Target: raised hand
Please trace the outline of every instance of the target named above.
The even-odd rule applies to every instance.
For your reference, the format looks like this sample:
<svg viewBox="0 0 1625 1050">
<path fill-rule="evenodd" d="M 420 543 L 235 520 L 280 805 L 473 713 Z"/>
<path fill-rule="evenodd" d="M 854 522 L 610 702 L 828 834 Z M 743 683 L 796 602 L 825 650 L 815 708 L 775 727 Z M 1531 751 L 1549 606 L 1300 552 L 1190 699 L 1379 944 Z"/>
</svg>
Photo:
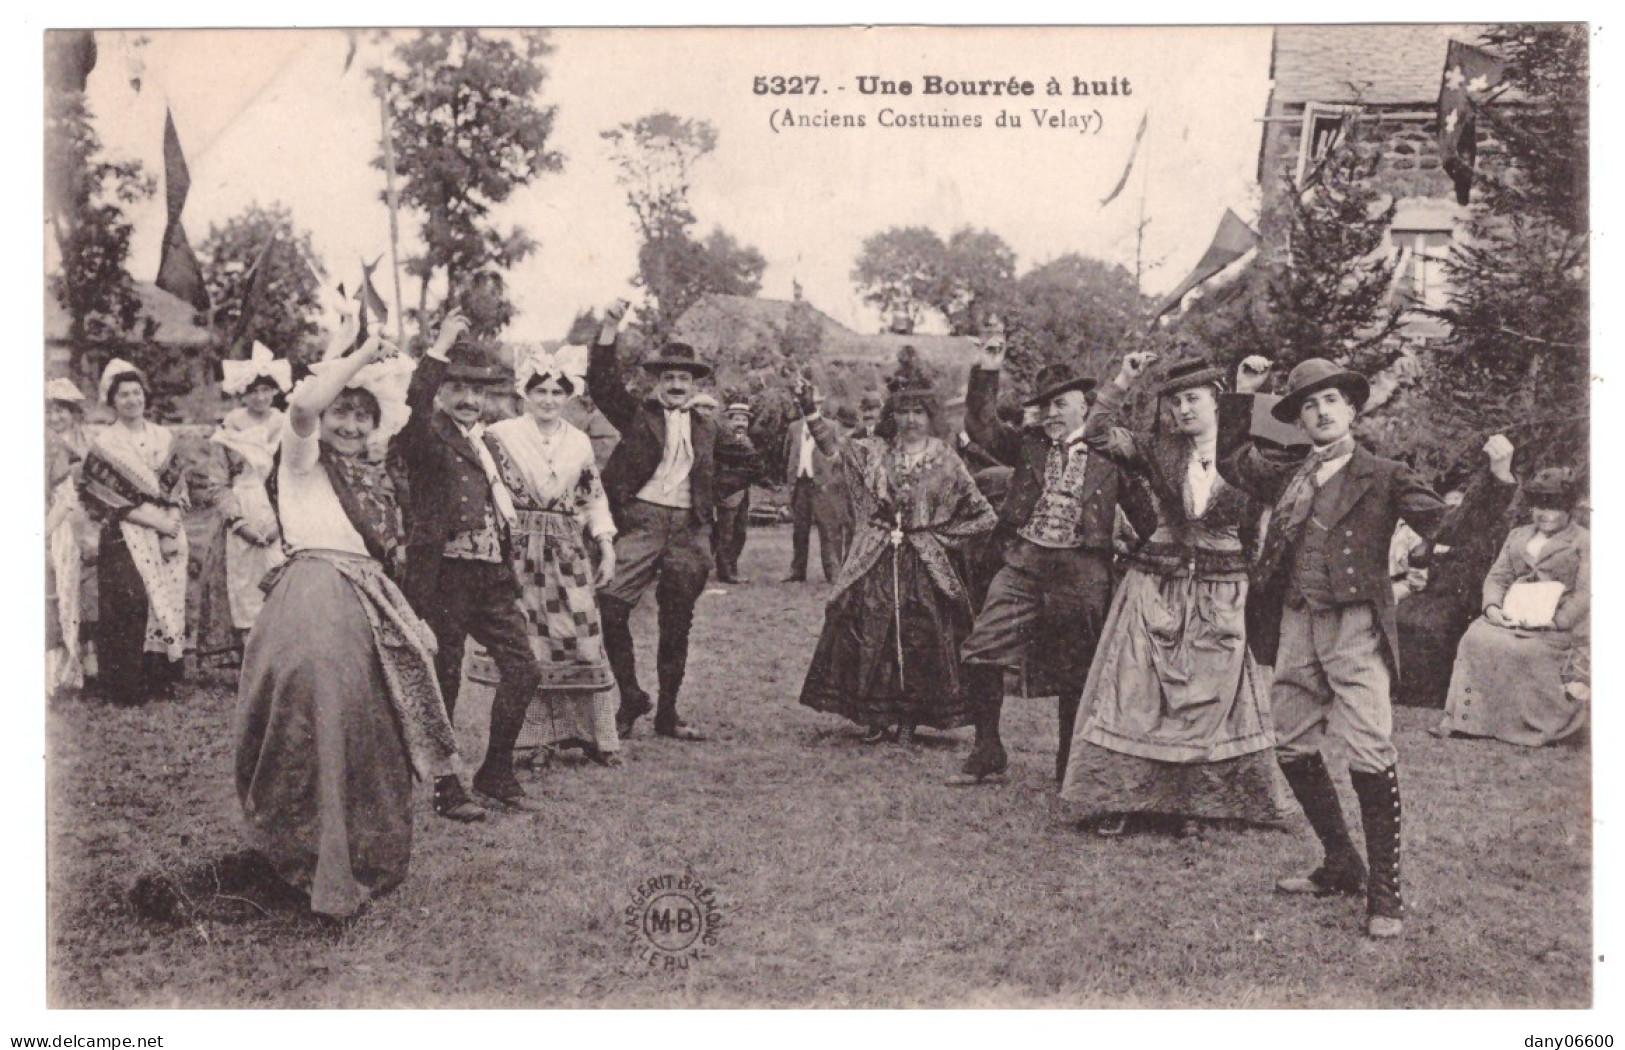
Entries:
<svg viewBox="0 0 1625 1050">
<path fill-rule="evenodd" d="M 1142 377 L 1159 358 L 1158 354 L 1147 351 L 1131 352 L 1126 355 L 1121 365 L 1118 379 L 1120 384 L 1125 387 Z"/>
<path fill-rule="evenodd" d="M 794 388 L 794 394 L 799 408 L 804 416 L 809 416 L 818 411 L 823 401 L 823 397 L 811 380 L 805 377 L 799 377 L 796 381 Z"/>
<path fill-rule="evenodd" d="M 1271 360 L 1260 355 L 1251 355 L 1243 360 L 1238 367 L 1236 381 L 1236 389 L 1238 393 L 1249 394 L 1257 392 L 1263 385 L 1272 366 Z"/>
<path fill-rule="evenodd" d="M 343 312 L 340 316 L 339 324 L 323 355 L 324 360 L 337 359 L 352 347 L 359 331 L 359 316 L 352 312 Z"/>
<path fill-rule="evenodd" d="M 980 346 L 980 354 L 977 367 L 988 371 L 997 371 L 1002 368 L 1007 354 L 1007 347 L 1002 326 L 998 326 L 989 333 Z"/>
<path fill-rule="evenodd" d="M 1511 471 L 1511 463 L 1516 449 L 1503 434 L 1496 434 L 1487 441 L 1483 449 L 1489 459 L 1490 470 L 1495 477 L 1505 483 L 1513 483 L 1515 479 Z"/>
<path fill-rule="evenodd" d="M 460 309 L 452 309 L 443 320 L 434 345 L 430 352 L 432 356 L 443 357 L 470 328 L 470 323 Z"/>
</svg>

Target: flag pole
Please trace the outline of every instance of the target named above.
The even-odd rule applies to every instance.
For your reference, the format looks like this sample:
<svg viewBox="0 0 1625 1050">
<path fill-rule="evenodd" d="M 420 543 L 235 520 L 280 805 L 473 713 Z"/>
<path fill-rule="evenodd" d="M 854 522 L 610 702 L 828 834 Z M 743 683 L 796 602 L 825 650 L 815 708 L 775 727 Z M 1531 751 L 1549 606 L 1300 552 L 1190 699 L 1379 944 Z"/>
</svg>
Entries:
<svg viewBox="0 0 1625 1050">
<path fill-rule="evenodd" d="M 379 92 L 381 137 L 385 161 L 386 191 L 389 219 L 391 270 L 395 311 L 397 320 L 397 342 L 403 350 L 407 345 L 404 326 L 404 312 L 402 308 L 400 269 L 398 255 L 398 197 L 395 184 L 396 174 L 392 136 L 389 119 L 387 96 L 381 86 Z"/>
</svg>

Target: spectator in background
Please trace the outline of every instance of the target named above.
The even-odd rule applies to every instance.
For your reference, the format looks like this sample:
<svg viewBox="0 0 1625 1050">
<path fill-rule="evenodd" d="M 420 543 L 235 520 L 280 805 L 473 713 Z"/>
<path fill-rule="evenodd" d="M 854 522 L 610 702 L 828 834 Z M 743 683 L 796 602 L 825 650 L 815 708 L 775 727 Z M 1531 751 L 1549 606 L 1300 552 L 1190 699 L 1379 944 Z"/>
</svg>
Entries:
<svg viewBox="0 0 1625 1050">
<path fill-rule="evenodd" d="M 76 488 L 79 471 L 88 447 L 83 428 L 84 395 L 71 380 L 56 377 L 46 384 L 46 485 L 47 609 L 46 632 L 48 693 L 53 695 L 82 688 L 84 680 L 81 640 L 81 597 L 83 513 Z"/>
<path fill-rule="evenodd" d="M 104 428 L 90 446 L 77 484 L 80 498 L 101 529 L 98 560 L 99 615 L 96 639 L 101 693 L 110 703 L 128 706 L 171 696 L 185 650 L 188 543 L 181 516 L 189 504 L 183 467 L 172 432 L 145 419 L 148 389 L 146 375 L 127 362 L 116 358 L 106 365 L 100 385 L 101 400 L 114 409 L 116 420 Z"/>
<path fill-rule="evenodd" d="M 719 430 L 716 515 L 712 529 L 712 543 L 719 582 L 741 585 L 750 581 L 738 574 L 738 563 L 747 540 L 750 508 L 750 487 L 757 478 L 760 460 L 748 434 L 754 413 L 750 404 L 743 400 L 733 400 L 727 404 Z"/>
<path fill-rule="evenodd" d="M 1552 468 L 1541 471 L 1521 489 L 1532 521 L 1511 531 L 1483 584 L 1483 616 L 1470 626 L 1461 641 L 1453 671 L 1445 716 L 1434 734 L 1488 737 L 1526 746 L 1541 746 L 1569 737 L 1587 724 L 1590 698 L 1589 679 L 1589 532 L 1573 520 L 1578 493 L 1568 469 Z M 1508 600 L 1514 590 L 1533 584 L 1560 585 L 1561 595 L 1550 618 L 1531 619 Z"/>
</svg>

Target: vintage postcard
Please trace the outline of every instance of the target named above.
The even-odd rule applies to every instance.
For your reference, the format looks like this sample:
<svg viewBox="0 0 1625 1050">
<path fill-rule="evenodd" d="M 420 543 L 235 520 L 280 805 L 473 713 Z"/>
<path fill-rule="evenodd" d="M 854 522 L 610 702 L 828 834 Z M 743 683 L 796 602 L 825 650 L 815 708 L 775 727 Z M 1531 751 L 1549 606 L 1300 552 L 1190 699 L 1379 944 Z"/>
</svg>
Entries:
<svg viewBox="0 0 1625 1050">
<path fill-rule="evenodd" d="M 45 32 L 46 1005 L 56 1010 L 187 1008 L 1196 1008 L 1257 1011 L 1380 1010 L 1593 1009 L 1606 946 L 1594 940 L 1590 626 L 1590 29 L 1581 23 L 1239 26 L 434 29 L 62 29 Z M 1516 613 L 1532 585 L 1547 599 L 1538 618 Z"/>
</svg>

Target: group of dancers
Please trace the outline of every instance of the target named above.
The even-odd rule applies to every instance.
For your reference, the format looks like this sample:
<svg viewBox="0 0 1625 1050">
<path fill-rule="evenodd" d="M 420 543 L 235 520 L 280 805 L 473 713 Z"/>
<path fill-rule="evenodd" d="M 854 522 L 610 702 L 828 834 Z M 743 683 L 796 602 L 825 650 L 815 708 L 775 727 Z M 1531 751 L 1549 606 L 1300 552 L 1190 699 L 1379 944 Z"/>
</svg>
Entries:
<svg viewBox="0 0 1625 1050">
<path fill-rule="evenodd" d="M 1175 363 L 1160 374 L 1155 398 L 1173 429 L 1125 427 L 1122 406 L 1158 356 L 1131 352 L 1105 388 L 1062 365 L 1043 370 L 1026 405 L 1039 411 L 1036 425 L 1006 424 L 995 410 L 1006 345 L 997 333 L 983 341 L 967 392 L 966 437 L 1009 469 L 996 484 L 981 485 L 951 446 L 931 433 L 941 403 L 929 385 L 901 377 L 886 404 L 881 436 L 840 442 L 822 415 L 820 392 L 803 383 L 797 396 L 821 451 L 841 458 L 856 524 L 801 696 L 803 704 L 857 721 L 869 741 L 910 740 L 918 728 L 975 725 L 975 745 L 950 785 L 969 786 L 997 781 L 1010 764 L 999 734 L 1006 671 L 1025 667 L 1037 693 L 1059 696 L 1057 776 L 1061 796 L 1104 834 L 1120 833 L 1127 814 L 1272 824 L 1283 819 L 1273 767 L 1278 766 L 1325 849 L 1313 872 L 1278 880 L 1281 893 L 1364 896 L 1371 937 L 1398 937 L 1404 927 L 1399 878 L 1401 804 L 1390 695 L 1398 671 L 1395 605 L 1388 564 L 1389 541 L 1401 519 L 1426 538 L 1442 528 L 1451 508 L 1403 463 L 1377 456 L 1355 443 L 1350 428 L 1371 393 L 1364 377 L 1318 358 L 1292 368 L 1283 395 L 1263 403 L 1279 428 L 1255 428 L 1255 398 L 1272 366 L 1258 355 L 1241 362 L 1231 394 L 1223 370 L 1200 361 Z M 1322 749 L 1329 737 L 1343 747 L 1364 825 L 1366 857 L 1355 848 Z M 1484 447 L 1503 500 L 1513 497 L 1512 445 L 1499 435 Z M 1003 564 L 978 588 L 974 545 L 991 533 Z M 1121 519 L 1138 535 L 1119 580 L 1116 546 Z M 983 491 L 1002 488 L 996 511 Z"/>
<path fill-rule="evenodd" d="M 1292 368 L 1280 398 L 1255 399 L 1272 367 L 1261 356 L 1243 360 L 1234 379 L 1205 362 L 1178 362 L 1156 375 L 1157 424 L 1129 427 L 1124 408 L 1158 357 L 1131 352 L 1104 386 L 1064 365 L 1043 369 L 1025 405 L 1037 421 L 1018 425 L 997 411 L 1006 344 L 998 331 L 981 341 L 969 379 L 963 440 L 943 440 L 939 392 L 917 371 L 895 376 L 874 425 L 825 418 L 822 392 L 798 381 L 799 436 L 837 476 L 847 524 L 801 703 L 855 721 L 866 742 L 911 742 L 919 728 L 975 727 L 975 743 L 951 786 L 996 784 L 1010 766 L 999 732 L 1007 672 L 1022 671 L 1030 694 L 1059 697 L 1056 777 L 1062 797 L 1103 834 L 1119 833 L 1130 814 L 1274 825 L 1284 818 L 1277 766 L 1325 848 L 1319 867 L 1276 884 L 1285 893 L 1364 896 L 1371 937 L 1400 935 L 1400 792 L 1389 695 L 1399 667 L 1388 542 L 1401 518 L 1429 538 L 1451 510 L 1409 467 L 1364 450 L 1349 432 L 1370 391 L 1362 376 L 1317 358 Z M 433 811 L 455 822 L 538 808 L 514 772 L 519 736 L 538 705 L 579 727 L 572 735 L 603 763 L 650 713 L 656 736 L 693 743 L 707 736 L 678 715 L 694 610 L 715 565 L 718 509 L 763 471 L 741 413 L 696 411 L 699 384 L 712 372 L 689 345 L 671 341 L 641 363 L 653 386 L 641 399 L 629 389 L 618 349 L 625 302 L 610 307 L 590 347 L 532 352 L 510 369 L 463 338 L 468 323 L 453 311 L 415 366 L 378 335 L 360 339 L 352 316 L 279 413 L 249 396 L 228 442 L 261 478 L 232 504 L 227 527 L 266 574 L 245 645 L 235 723 L 235 781 L 250 845 L 322 915 L 345 916 L 404 879 L 411 845 L 413 776 L 433 782 Z M 185 560 L 176 472 L 141 420 L 146 378 L 117 361 L 102 383 L 119 419 L 83 463 L 76 488 L 152 596 Z M 453 729 L 469 637 L 483 647 L 497 674 L 484 760 L 468 778 Z M 1354 847 L 1322 749 L 1329 737 L 1343 747 L 1364 826 L 1365 857 Z M 641 687 L 630 616 L 652 587 L 657 608 L 656 692 Z M 148 650 L 171 653 L 185 629 L 153 599 L 138 610 Z M 587 391 L 620 440 L 602 465 L 572 406 Z M 1512 445 L 1499 436 L 1486 445 L 1491 470 L 1510 502 Z M 244 393 L 289 385 L 263 362 L 241 364 Z M 486 425 L 491 396 L 507 387 L 521 400 L 520 416 Z M 140 649 L 105 653 L 115 674 L 140 675 Z M 964 444 L 1001 466 L 971 472 Z"/>
</svg>

